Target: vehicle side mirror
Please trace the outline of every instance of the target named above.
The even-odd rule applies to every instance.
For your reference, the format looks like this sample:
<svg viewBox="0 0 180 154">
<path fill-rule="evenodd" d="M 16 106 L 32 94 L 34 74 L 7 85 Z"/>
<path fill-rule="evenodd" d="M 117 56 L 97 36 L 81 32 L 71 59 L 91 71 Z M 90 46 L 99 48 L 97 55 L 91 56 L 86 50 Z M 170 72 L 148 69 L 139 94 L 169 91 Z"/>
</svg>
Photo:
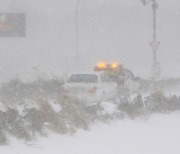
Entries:
<svg viewBox="0 0 180 154">
<path fill-rule="evenodd" d="M 66 73 L 64 73 L 62 77 L 62 80 L 66 83 L 68 80 L 68 74 Z"/>
</svg>

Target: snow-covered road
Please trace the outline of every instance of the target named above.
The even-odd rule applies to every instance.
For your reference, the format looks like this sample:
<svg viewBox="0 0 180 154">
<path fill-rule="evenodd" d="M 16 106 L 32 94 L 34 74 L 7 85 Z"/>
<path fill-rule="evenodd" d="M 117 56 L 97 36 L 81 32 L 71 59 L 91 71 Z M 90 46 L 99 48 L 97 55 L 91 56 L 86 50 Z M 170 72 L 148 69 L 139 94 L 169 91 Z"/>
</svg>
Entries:
<svg viewBox="0 0 180 154">
<path fill-rule="evenodd" d="M 126 119 L 112 122 L 110 125 L 100 124 L 95 125 L 88 131 L 80 130 L 73 136 L 51 135 L 47 138 L 40 138 L 38 142 L 28 145 L 14 139 L 11 142 L 10 146 L 0 146 L 0 154 L 63 154 L 121 154 L 119 153 L 126 154 L 180 154 L 180 145 L 179 147 L 180 139 L 180 112 L 176 112 L 176 113 L 164 115 L 160 114 L 156 115 L 152 115 L 147 121 L 141 119 L 131 120 Z"/>
</svg>

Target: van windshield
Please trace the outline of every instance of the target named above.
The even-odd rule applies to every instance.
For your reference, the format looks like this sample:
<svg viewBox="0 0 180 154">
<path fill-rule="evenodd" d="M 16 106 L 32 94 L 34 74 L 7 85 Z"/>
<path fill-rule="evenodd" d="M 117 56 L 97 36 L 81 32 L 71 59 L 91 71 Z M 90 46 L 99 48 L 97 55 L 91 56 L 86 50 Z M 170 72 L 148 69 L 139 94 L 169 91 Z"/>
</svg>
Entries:
<svg viewBox="0 0 180 154">
<path fill-rule="evenodd" d="M 98 82 L 98 78 L 97 75 L 91 74 L 73 74 L 75 75 L 71 75 L 70 80 L 69 78 L 68 83 L 97 83 Z"/>
</svg>

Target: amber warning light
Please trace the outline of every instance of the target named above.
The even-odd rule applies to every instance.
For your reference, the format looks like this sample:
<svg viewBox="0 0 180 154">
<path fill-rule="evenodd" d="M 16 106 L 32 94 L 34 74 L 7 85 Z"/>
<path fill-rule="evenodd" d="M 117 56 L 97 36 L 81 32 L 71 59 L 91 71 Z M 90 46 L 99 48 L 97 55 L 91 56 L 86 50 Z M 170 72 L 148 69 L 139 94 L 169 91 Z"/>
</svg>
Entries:
<svg viewBox="0 0 180 154">
<path fill-rule="evenodd" d="M 117 69 L 121 67 L 122 66 L 116 63 L 108 64 L 103 63 L 99 63 L 94 69 L 94 71 L 102 71 L 109 70 L 113 70 Z"/>
<path fill-rule="evenodd" d="M 104 63 L 99 63 L 97 66 L 97 67 L 102 69 L 107 67 L 108 66 Z"/>
<path fill-rule="evenodd" d="M 111 68 L 114 69 L 119 68 L 117 67 L 121 66 L 116 63 L 112 63 L 114 64 L 111 64 Z"/>
</svg>

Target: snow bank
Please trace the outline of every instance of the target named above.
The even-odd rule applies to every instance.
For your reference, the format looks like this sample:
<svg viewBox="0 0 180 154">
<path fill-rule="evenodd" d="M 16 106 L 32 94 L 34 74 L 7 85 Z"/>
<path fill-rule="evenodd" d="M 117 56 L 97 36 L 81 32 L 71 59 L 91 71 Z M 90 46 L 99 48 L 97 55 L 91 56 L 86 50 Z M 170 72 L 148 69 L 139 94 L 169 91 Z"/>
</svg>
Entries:
<svg viewBox="0 0 180 154">
<path fill-rule="evenodd" d="M 179 134 L 180 126 L 180 113 L 179 112 L 168 115 L 153 115 L 147 122 L 141 119 L 133 120 L 114 121 L 110 125 L 100 124 L 92 127 L 90 131 L 79 130 L 74 136 L 55 135 L 54 133 L 47 138 L 40 138 L 38 143 L 27 144 L 14 139 L 12 144 L 9 146 L 5 146 L 0 148 L 0 153 L 9 154 L 48 154 L 50 153 L 57 154 L 61 153 L 66 154 L 111 154 L 109 153 L 118 154 L 122 153 L 125 154 L 179 154 L 180 152 L 179 141 L 180 143 L 180 132 Z"/>
</svg>

